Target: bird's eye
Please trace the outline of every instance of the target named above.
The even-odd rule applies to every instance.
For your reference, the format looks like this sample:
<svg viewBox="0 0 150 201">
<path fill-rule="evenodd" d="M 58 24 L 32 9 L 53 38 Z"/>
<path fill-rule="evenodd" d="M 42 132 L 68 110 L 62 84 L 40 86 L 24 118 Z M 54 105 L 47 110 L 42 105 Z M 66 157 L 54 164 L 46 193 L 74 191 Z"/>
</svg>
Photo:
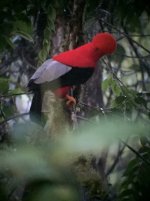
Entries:
<svg viewBox="0 0 150 201">
<path fill-rule="evenodd" d="M 99 48 L 95 48 L 95 51 L 98 52 L 101 50 Z"/>
</svg>

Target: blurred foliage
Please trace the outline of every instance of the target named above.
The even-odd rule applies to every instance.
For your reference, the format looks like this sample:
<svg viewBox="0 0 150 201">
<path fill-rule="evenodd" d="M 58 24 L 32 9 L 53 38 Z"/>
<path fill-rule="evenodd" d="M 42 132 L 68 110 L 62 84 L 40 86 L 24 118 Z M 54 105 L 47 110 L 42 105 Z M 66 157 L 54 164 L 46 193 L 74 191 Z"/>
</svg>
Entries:
<svg viewBox="0 0 150 201">
<path fill-rule="evenodd" d="M 6 78 L 1 77 L 0 80 L 0 93 L 3 94 L 4 94 L 8 93 L 9 85 L 9 80 Z"/>
<path fill-rule="evenodd" d="M 118 200 L 133 200 L 137 201 L 146 200 L 146 195 L 148 196 L 147 199 L 149 199 L 150 198 L 149 195 L 150 173 L 150 147 L 146 138 L 144 138 L 145 143 L 143 144 L 142 142 L 142 145 L 138 151 L 139 154 L 148 162 L 147 164 L 142 160 L 140 160 L 138 156 L 134 157 L 129 163 L 123 175 L 122 182 L 120 187 L 119 196 Z"/>
<path fill-rule="evenodd" d="M 52 35 L 55 31 L 55 25 L 56 15 L 56 11 L 54 7 L 50 5 L 45 12 L 47 13 L 47 24 L 45 25 L 43 40 L 42 48 L 39 53 L 38 58 L 39 56 L 39 64 L 43 63 L 43 62 L 47 57 L 50 51 L 51 47 L 50 43 L 50 39 L 52 36 Z"/>
<path fill-rule="evenodd" d="M 101 198 L 109 195 L 108 192 L 101 183 L 101 178 L 96 170 L 94 170 L 88 161 L 91 155 L 98 155 L 101 151 L 112 143 L 116 144 L 119 139 L 126 141 L 127 138 L 134 138 L 135 136 L 142 139 L 145 135 L 146 137 L 149 130 L 149 125 L 141 121 L 138 123 L 129 123 L 125 121 L 119 118 L 108 118 L 107 120 L 101 119 L 90 127 L 89 124 L 85 125 L 78 130 L 78 133 L 70 134 L 59 136 L 54 140 L 50 140 L 43 131 L 41 136 L 37 135 L 36 139 L 32 139 L 32 143 L 28 144 L 28 139 L 29 133 L 35 132 L 35 127 L 30 123 L 28 123 L 16 126 L 14 131 L 12 131 L 12 137 L 13 145 L 9 146 L 2 144 L 0 152 L 0 171 L 2 178 L 5 174 L 5 180 L 1 179 L 2 184 L 6 189 L 2 190 L 2 193 L 8 198 L 12 192 L 12 196 L 20 196 L 18 190 L 21 184 L 24 186 L 23 196 L 22 200 L 30 200 L 32 201 L 41 200 L 45 201 L 51 199 L 59 201 L 60 200 L 78 200 L 81 195 L 81 188 L 88 189 L 91 199 L 95 197 Z M 146 173 L 149 169 L 150 162 L 147 156 L 149 153 L 149 147 L 142 148 L 143 146 L 147 145 L 148 139 L 146 139 L 140 150 L 136 156 L 137 163 L 136 165 L 140 164 L 143 168 L 143 174 L 138 179 L 138 184 L 141 185 L 144 180 L 146 187 L 150 181 L 143 177 L 147 177 Z M 133 178 L 132 173 L 138 176 L 139 174 L 137 168 L 137 175 L 130 164 L 123 175 L 127 177 L 126 181 L 130 186 L 130 175 L 133 182 Z M 24 135 L 20 133 L 20 126 L 25 130 Z M 82 153 L 84 157 L 79 161 L 78 157 Z M 122 189 L 126 187 L 123 182 Z M 139 158 L 140 154 L 144 159 Z M 36 132 L 40 131 L 39 130 L 38 126 Z M 124 194 L 120 193 L 122 197 Z"/>
<path fill-rule="evenodd" d="M 0 121 L 0 200 L 7 201 L 36 201 L 40 200 L 75 201 L 80 200 L 89 201 L 138 200 L 142 201 L 147 199 L 150 182 L 149 178 L 150 166 L 150 143 L 149 139 L 150 97 L 149 89 L 150 85 L 150 59 L 149 40 L 150 24 L 149 20 L 150 12 L 149 2 L 145 0 L 111 0 L 54 0 L 50 1 L 46 0 L 6 0 L 0 2 Z M 17 99 L 27 93 L 28 102 L 31 98 L 27 91 L 26 85 L 30 76 L 35 70 L 53 51 L 52 39 L 56 35 L 61 35 L 62 44 L 67 44 L 66 48 L 72 47 L 71 41 L 68 42 L 68 36 L 78 44 L 78 40 L 82 38 L 86 41 L 90 40 L 95 33 L 105 31 L 112 32 L 116 36 L 118 43 L 117 50 L 114 55 L 103 58 L 98 65 L 103 71 L 103 80 L 88 81 L 93 90 L 85 95 L 86 102 L 82 102 L 81 97 L 76 108 L 71 111 L 70 120 L 73 125 L 74 131 L 70 130 L 65 134 L 53 138 L 40 126 L 27 122 L 25 109 L 22 113 Z M 96 87 L 100 89 L 102 81 L 103 103 L 99 103 L 97 96 L 93 96 L 92 92 L 97 94 Z M 77 19 L 76 7 L 82 2 L 83 9 L 82 18 Z M 54 130 L 61 130 L 66 126 L 61 124 L 62 120 L 57 124 L 58 119 L 54 118 Z M 58 32 L 58 24 L 65 27 L 65 33 Z M 82 28 L 76 26 L 71 33 L 72 25 L 82 24 Z M 116 148 L 120 141 L 123 146 L 119 146 L 117 154 Z M 117 175 L 112 183 L 113 173 Z M 59 120 L 62 118 L 58 111 Z M 104 150 L 109 153 L 104 154 Z M 114 144 L 115 148 L 111 149 Z"/>
</svg>

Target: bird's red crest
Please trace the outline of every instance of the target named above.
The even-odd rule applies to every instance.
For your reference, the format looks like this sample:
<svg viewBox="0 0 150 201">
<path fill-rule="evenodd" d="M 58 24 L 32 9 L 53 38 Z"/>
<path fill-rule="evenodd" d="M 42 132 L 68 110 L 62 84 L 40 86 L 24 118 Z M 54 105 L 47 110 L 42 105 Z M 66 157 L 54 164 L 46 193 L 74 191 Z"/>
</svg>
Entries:
<svg viewBox="0 0 150 201">
<path fill-rule="evenodd" d="M 100 33 L 95 36 L 94 36 L 92 41 L 93 45 L 105 54 L 110 54 L 114 52 L 116 48 L 116 40 L 111 34 L 104 32 L 106 33 Z"/>
</svg>

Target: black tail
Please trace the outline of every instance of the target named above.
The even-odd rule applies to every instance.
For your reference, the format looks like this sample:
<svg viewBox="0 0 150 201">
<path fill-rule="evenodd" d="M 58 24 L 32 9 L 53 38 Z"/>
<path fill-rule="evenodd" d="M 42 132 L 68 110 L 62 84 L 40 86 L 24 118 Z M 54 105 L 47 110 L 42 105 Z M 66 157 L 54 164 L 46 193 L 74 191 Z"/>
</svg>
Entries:
<svg viewBox="0 0 150 201">
<path fill-rule="evenodd" d="M 32 91 L 33 93 L 33 97 L 30 109 L 29 116 L 30 114 L 30 119 L 34 122 L 39 123 L 41 122 L 41 118 L 42 114 L 41 116 L 42 112 L 41 114 L 42 104 L 42 98 L 41 89 L 40 85 L 34 83 L 33 80 L 30 80 L 28 84 L 29 91 Z"/>
<path fill-rule="evenodd" d="M 30 118 L 33 122 L 40 123 L 41 121 L 41 115 L 42 103 L 41 90 L 39 89 L 35 91 L 34 92 L 34 93 L 30 109 Z"/>
<path fill-rule="evenodd" d="M 36 122 L 39 121 L 37 122 L 41 121 L 41 114 L 42 106 L 42 102 L 41 98 L 42 99 L 40 90 L 36 90 L 35 92 L 34 90 L 34 93 L 30 109 L 30 119 L 35 122 L 36 120 Z"/>
</svg>

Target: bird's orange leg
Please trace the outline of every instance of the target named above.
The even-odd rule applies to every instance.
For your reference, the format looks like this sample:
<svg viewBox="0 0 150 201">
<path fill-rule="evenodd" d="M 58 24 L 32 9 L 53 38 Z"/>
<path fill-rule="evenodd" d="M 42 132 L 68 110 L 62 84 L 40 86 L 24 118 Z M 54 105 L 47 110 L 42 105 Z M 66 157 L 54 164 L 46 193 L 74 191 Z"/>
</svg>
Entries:
<svg viewBox="0 0 150 201">
<path fill-rule="evenodd" d="M 74 97 L 67 94 L 66 97 L 66 101 L 67 99 L 66 105 L 69 107 L 76 105 L 76 99 Z"/>
</svg>

